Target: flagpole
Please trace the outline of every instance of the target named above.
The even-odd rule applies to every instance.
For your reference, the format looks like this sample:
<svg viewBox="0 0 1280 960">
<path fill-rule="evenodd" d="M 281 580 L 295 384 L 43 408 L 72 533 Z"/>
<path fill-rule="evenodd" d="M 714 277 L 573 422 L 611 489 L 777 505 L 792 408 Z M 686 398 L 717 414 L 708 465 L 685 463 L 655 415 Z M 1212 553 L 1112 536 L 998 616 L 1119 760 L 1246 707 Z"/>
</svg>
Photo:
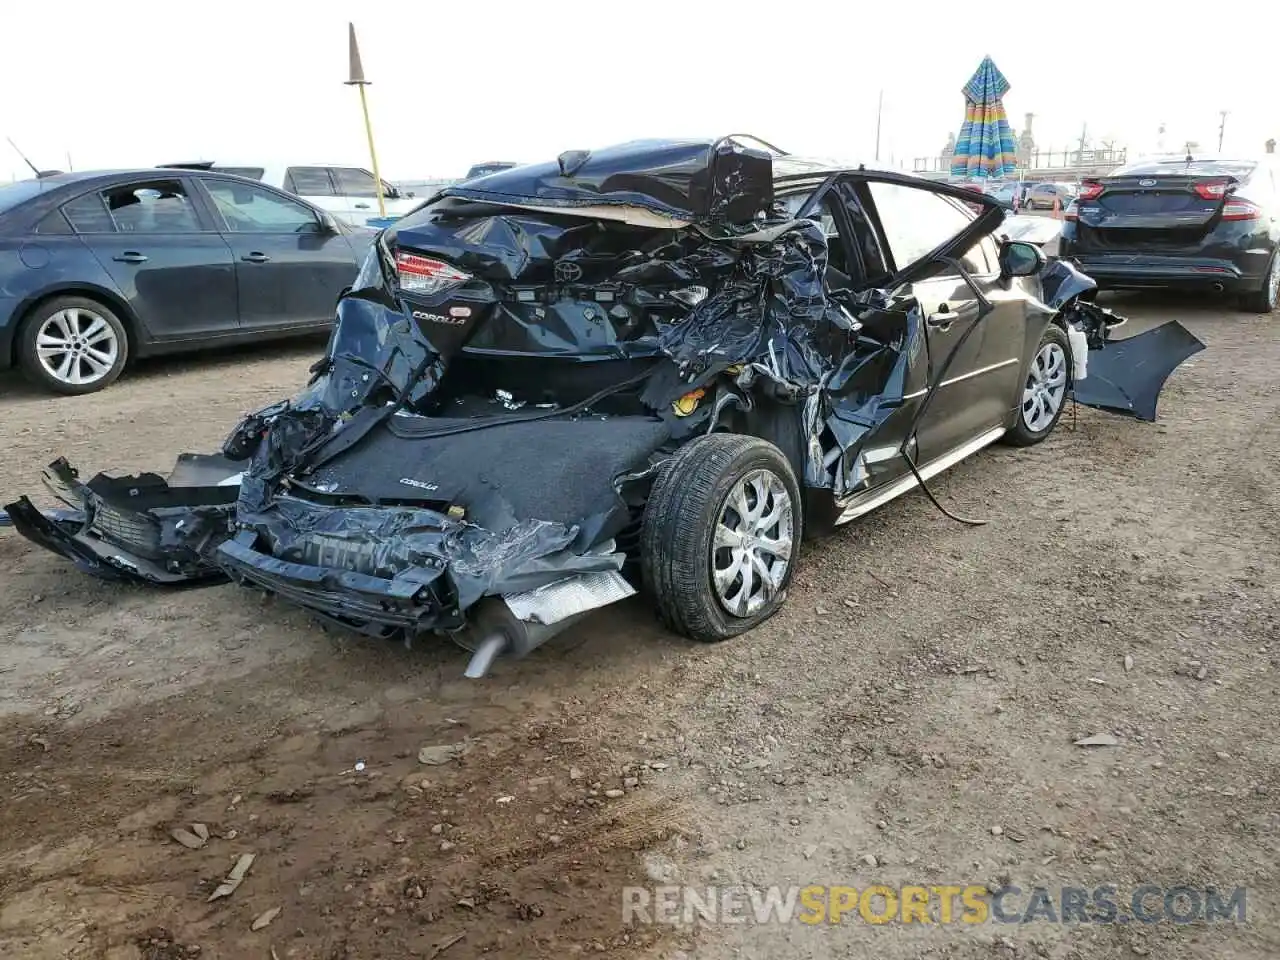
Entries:
<svg viewBox="0 0 1280 960">
<path fill-rule="evenodd" d="M 875 160 L 878 164 L 880 157 L 881 124 L 883 100 L 883 89 L 879 91 L 877 117 L 875 156 Z"/>
<path fill-rule="evenodd" d="M 359 52 L 353 23 L 349 23 L 349 80 L 344 84 L 358 87 L 363 118 L 370 154 L 380 218 L 386 218 L 386 212 L 382 182 L 376 152 L 374 138 L 367 103 L 365 88 L 370 82 L 365 79 Z"/>
</svg>

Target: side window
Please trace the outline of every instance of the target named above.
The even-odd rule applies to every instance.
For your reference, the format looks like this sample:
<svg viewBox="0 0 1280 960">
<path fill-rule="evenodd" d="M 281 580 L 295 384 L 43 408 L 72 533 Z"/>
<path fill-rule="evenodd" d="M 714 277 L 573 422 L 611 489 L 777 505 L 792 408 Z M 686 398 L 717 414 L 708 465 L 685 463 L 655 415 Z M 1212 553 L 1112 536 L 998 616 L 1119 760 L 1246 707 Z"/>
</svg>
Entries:
<svg viewBox="0 0 1280 960">
<path fill-rule="evenodd" d="M 318 226 L 316 217 L 310 208 L 264 189 L 249 185 L 222 180 L 201 180 L 208 191 L 215 207 L 225 222 L 229 231 L 237 233 L 302 233 L 315 231 Z"/>
<path fill-rule="evenodd" d="M 896 268 L 900 270 L 917 261 L 972 224 L 973 216 L 948 198 L 925 189 L 881 182 L 869 181 L 868 188 L 878 213 L 884 235 Z"/>
<path fill-rule="evenodd" d="M 335 196 L 335 189 L 330 177 L 329 168 L 323 167 L 291 167 L 286 171 L 285 180 L 285 188 L 296 195 L 303 196 Z"/>
<path fill-rule="evenodd" d="M 371 173 L 357 168 L 333 168 L 333 174 L 339 196 L 372 197 L 376 196 L 376 189 L 375 180 Z"/>
<path fill-rule="evenodd" d="M 202 228 L 194 206 L 179 181 L 155 181 L 138 184 L 131 184 L 104 191 L 102 195 L 118 233 L 176 234 L 201 232 Z"/>
<path fill-rule="evenodd" d="M 35 232 L 42 235 L 65 235 L 72 234 L 73 230 L 61 209 L 55 209 L 43 217 L 36 225 Z"/>
<path fill-rule="evenodd" d="M 116 233 L 115 224 L 107 210 L 102 197 L 99 193 L 95 192 L 83 196 L 67 203 L 61 207 L 62 212 L 77 233 Z"/>
</svg>

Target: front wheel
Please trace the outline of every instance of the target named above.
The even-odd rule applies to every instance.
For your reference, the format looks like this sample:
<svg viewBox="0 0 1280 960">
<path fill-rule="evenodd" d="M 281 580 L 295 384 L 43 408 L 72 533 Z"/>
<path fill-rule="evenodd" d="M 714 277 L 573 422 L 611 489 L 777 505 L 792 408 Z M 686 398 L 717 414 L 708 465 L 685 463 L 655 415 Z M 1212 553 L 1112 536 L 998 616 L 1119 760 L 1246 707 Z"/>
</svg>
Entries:
<svg viewBox="0 0 1280 960">
<path fill-rule="evenodd" d="M 642 576 L 662 622 L 672 630 L 696 641 L 718 642 L 746 632 L 770 617 L 782 606 L 794 570 L 803 527 L 801 492 L 789 462 L 776 446 L 758 438 L 731 434 L 712 434 L 690 441 L 668 463 L 655 483 L 645 510 L 641 541 Z"/>
<path fill-rule="evenodd" d="M 1065 408 L 1066 396 L 1070 381 L 1071 349 L 1067 334 L 1058 326 L 1051 324 L 1046 329 L 1028 368 L 1015 423 L 1003 438 L 1006 443 L 1016 446 L 1030 446 L 1041 442 L 1053 431 Z"/>
</svg>

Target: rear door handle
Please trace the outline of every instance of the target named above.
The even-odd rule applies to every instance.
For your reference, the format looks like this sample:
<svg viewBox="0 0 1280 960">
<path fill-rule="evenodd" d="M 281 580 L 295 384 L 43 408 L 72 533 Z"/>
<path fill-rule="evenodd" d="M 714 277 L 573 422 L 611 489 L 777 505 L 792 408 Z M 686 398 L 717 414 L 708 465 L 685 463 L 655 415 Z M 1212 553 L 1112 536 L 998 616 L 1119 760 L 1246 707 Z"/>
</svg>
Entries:
<svg viewBox="0 0 1280 960">
<path fill-rule="evenodd" d="M 265 263 L 269 261 L 270 257 L 260 252 L 253 252 L 240 258 L 243 262 L 259 263 Z"/>
<path fill-rule="evenodd" d="M 353 205 L 355 209 L 370 209 L 370 204 L 364 203 L 357 203 Z"/>
<path fill-rule="evenodd" d="M 120 255 L 113 257 L 113 261 L 132 264 L 139 264 L 147 261 L 148 257 L 136 251 L 126 251 Z"/>
</svg>

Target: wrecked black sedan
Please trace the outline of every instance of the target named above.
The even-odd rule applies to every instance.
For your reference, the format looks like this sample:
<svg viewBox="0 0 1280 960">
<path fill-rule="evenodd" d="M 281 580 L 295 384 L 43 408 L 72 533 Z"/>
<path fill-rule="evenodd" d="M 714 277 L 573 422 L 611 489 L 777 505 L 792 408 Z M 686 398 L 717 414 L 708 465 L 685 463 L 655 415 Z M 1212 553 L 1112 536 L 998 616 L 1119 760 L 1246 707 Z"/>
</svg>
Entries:
<svg viewBox="0 0 1280 960">
<path fill-rule="evenodd" d="M 45 514 L 24 497 L 7 508 L 20 533 L 99 575 L 161 584 L 227 578 L 276 593 L 334 623 L 382 638 L 445 634 L 475 651 L 467 674 L 478 677 L 500 653 L 521 655 L 589 611 L 644 589 L 665 625 L 694 640 L 721 641 L 758 625 L 783 604 L 803 540 L 867 513 L 998 440 L 1028 447 L 1046 438 L 1121 319 L 1085 299 L 1093 281 L 1030 244 L 995 239 L 1005 213 L 994 199 L 896 173 L 802 161 L 746 136 L 711 141 L 648 141 L 562 155 L 554 162 L 504 170 L 448 188 L 380 235 L 351 292 L 342 298 L 329 347 L 298 396 L 245 417 L 215 456 L 183 455 L 171 476 L 81 477 L 63 460 L 46 470 L 46 481 L 70 509 Z M 1140 365 L 1146 395 L 1201 344 L 1173 323 Z M 1108 374 L 1124 409 L 1123 369 Z"/>
</svg>

